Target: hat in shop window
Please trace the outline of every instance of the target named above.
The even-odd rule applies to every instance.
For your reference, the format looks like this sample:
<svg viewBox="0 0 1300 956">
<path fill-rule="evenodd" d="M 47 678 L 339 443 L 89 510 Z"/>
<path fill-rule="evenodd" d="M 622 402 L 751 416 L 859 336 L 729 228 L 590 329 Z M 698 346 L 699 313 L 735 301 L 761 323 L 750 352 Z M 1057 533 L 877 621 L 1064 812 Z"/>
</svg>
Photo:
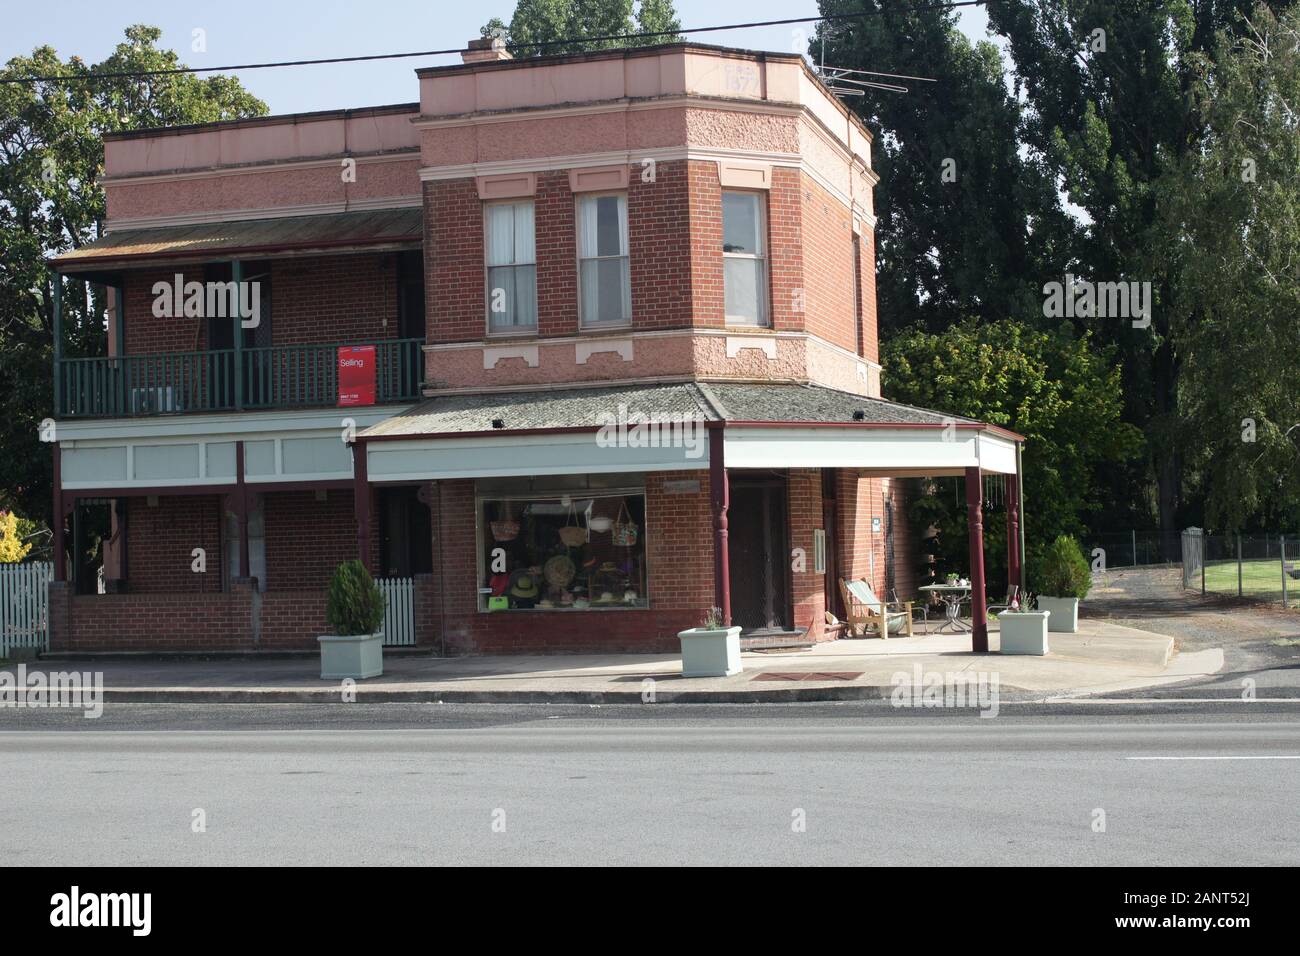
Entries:
<svg viewBox="0 0 1300 956">
<path fill-rule="evenodd" d="M 535 598 L 539 595 L 538 576 L 529 569 L 519 569 L 511 575 L 511 582 L 508 592 L 510 596 L 522 599 L 530 599 Z"/>
</svg>

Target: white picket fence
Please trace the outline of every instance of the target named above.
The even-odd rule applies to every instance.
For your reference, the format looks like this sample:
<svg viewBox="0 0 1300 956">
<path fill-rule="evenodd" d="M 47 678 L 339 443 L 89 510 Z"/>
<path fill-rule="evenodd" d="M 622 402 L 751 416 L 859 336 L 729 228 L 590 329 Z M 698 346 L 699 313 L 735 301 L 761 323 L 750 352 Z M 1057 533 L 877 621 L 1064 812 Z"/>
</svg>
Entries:
<svg viewBox="0 0 1300 956">
<path fill-rule="evenodd" d="M 49 562 L 33 562 L 24 564 L 0 563 L 0 658 L 6 658 L 14 648 L 28 648 L 47 649 L 49 640 L 48 585 L 53 576 L 53 565 Z"/>
<path fill-rule="evenodd" d="M 410 578 L 377 578 L 376 582 L 387 599 L 383 629 L 385 646 L 411 646 L 416 644 L 414 600 L 414 580 Z"/>
</svg>

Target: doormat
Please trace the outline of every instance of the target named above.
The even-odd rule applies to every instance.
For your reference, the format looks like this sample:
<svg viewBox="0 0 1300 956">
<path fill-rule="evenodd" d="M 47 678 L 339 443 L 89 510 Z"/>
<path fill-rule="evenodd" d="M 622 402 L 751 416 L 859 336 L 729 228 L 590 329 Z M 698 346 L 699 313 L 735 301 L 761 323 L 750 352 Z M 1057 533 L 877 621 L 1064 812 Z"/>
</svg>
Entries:
<svg viewBox="0 0 1300 956">
<path fill-rule="evenodd" d="M 823 672 L 799 671 L 797 672 L 761 672 L 755 675 L 751 680 L 776 681 L 828 681 L 832 680 L 851 681 L 861 676 L 865 672 Z"/>
</svg>

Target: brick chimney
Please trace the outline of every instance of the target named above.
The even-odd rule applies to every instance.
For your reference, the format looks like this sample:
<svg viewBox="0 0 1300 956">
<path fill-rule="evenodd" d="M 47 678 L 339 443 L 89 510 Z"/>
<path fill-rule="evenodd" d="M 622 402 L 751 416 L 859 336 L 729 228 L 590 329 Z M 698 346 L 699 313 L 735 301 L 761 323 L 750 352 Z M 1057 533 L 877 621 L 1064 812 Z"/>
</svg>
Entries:
<svg viewBox="0 0 1300 956">
<path fill-rule="evenodd" d="M 465 64 L 484 62 L 491 62 L 512 59 L 512 55 L 507 51 L 505 41 L 499 36 L 475 38 L 469 41 L 468 48 L 460 53 Z"/>
</svg>

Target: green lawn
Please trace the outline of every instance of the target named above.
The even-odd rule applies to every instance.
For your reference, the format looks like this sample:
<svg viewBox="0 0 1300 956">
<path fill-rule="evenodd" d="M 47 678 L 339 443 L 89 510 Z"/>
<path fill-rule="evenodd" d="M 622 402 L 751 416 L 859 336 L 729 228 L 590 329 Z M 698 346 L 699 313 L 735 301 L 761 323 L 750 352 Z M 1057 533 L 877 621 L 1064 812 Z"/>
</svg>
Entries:
<svg viewBox="0 0 1300 956">
<path fill-rule="evenodd" d="M 1282 586 L 1280 563 L 1278 559 L 1247 560 L 1242 561 L 1241 569 L 1242 591 L 1244 595 L 1274 595 L 1280 598 Z M 1207 592 L 1236 595 L 1238 582 L 1238 566 L 1235 560 L 1209 562 L 1205 568 L 1205 588 Z M 1290 598 L 1300 599 L 1300 580 L 1287 577 L 1287 591 Z M 1199 588 L 1199 582 L 1194 579 L 1190 582 L 1193 588 Z M 1300 557 L 1288 562 L 1294 564 L 1300 563 Z"/>
</svg>

